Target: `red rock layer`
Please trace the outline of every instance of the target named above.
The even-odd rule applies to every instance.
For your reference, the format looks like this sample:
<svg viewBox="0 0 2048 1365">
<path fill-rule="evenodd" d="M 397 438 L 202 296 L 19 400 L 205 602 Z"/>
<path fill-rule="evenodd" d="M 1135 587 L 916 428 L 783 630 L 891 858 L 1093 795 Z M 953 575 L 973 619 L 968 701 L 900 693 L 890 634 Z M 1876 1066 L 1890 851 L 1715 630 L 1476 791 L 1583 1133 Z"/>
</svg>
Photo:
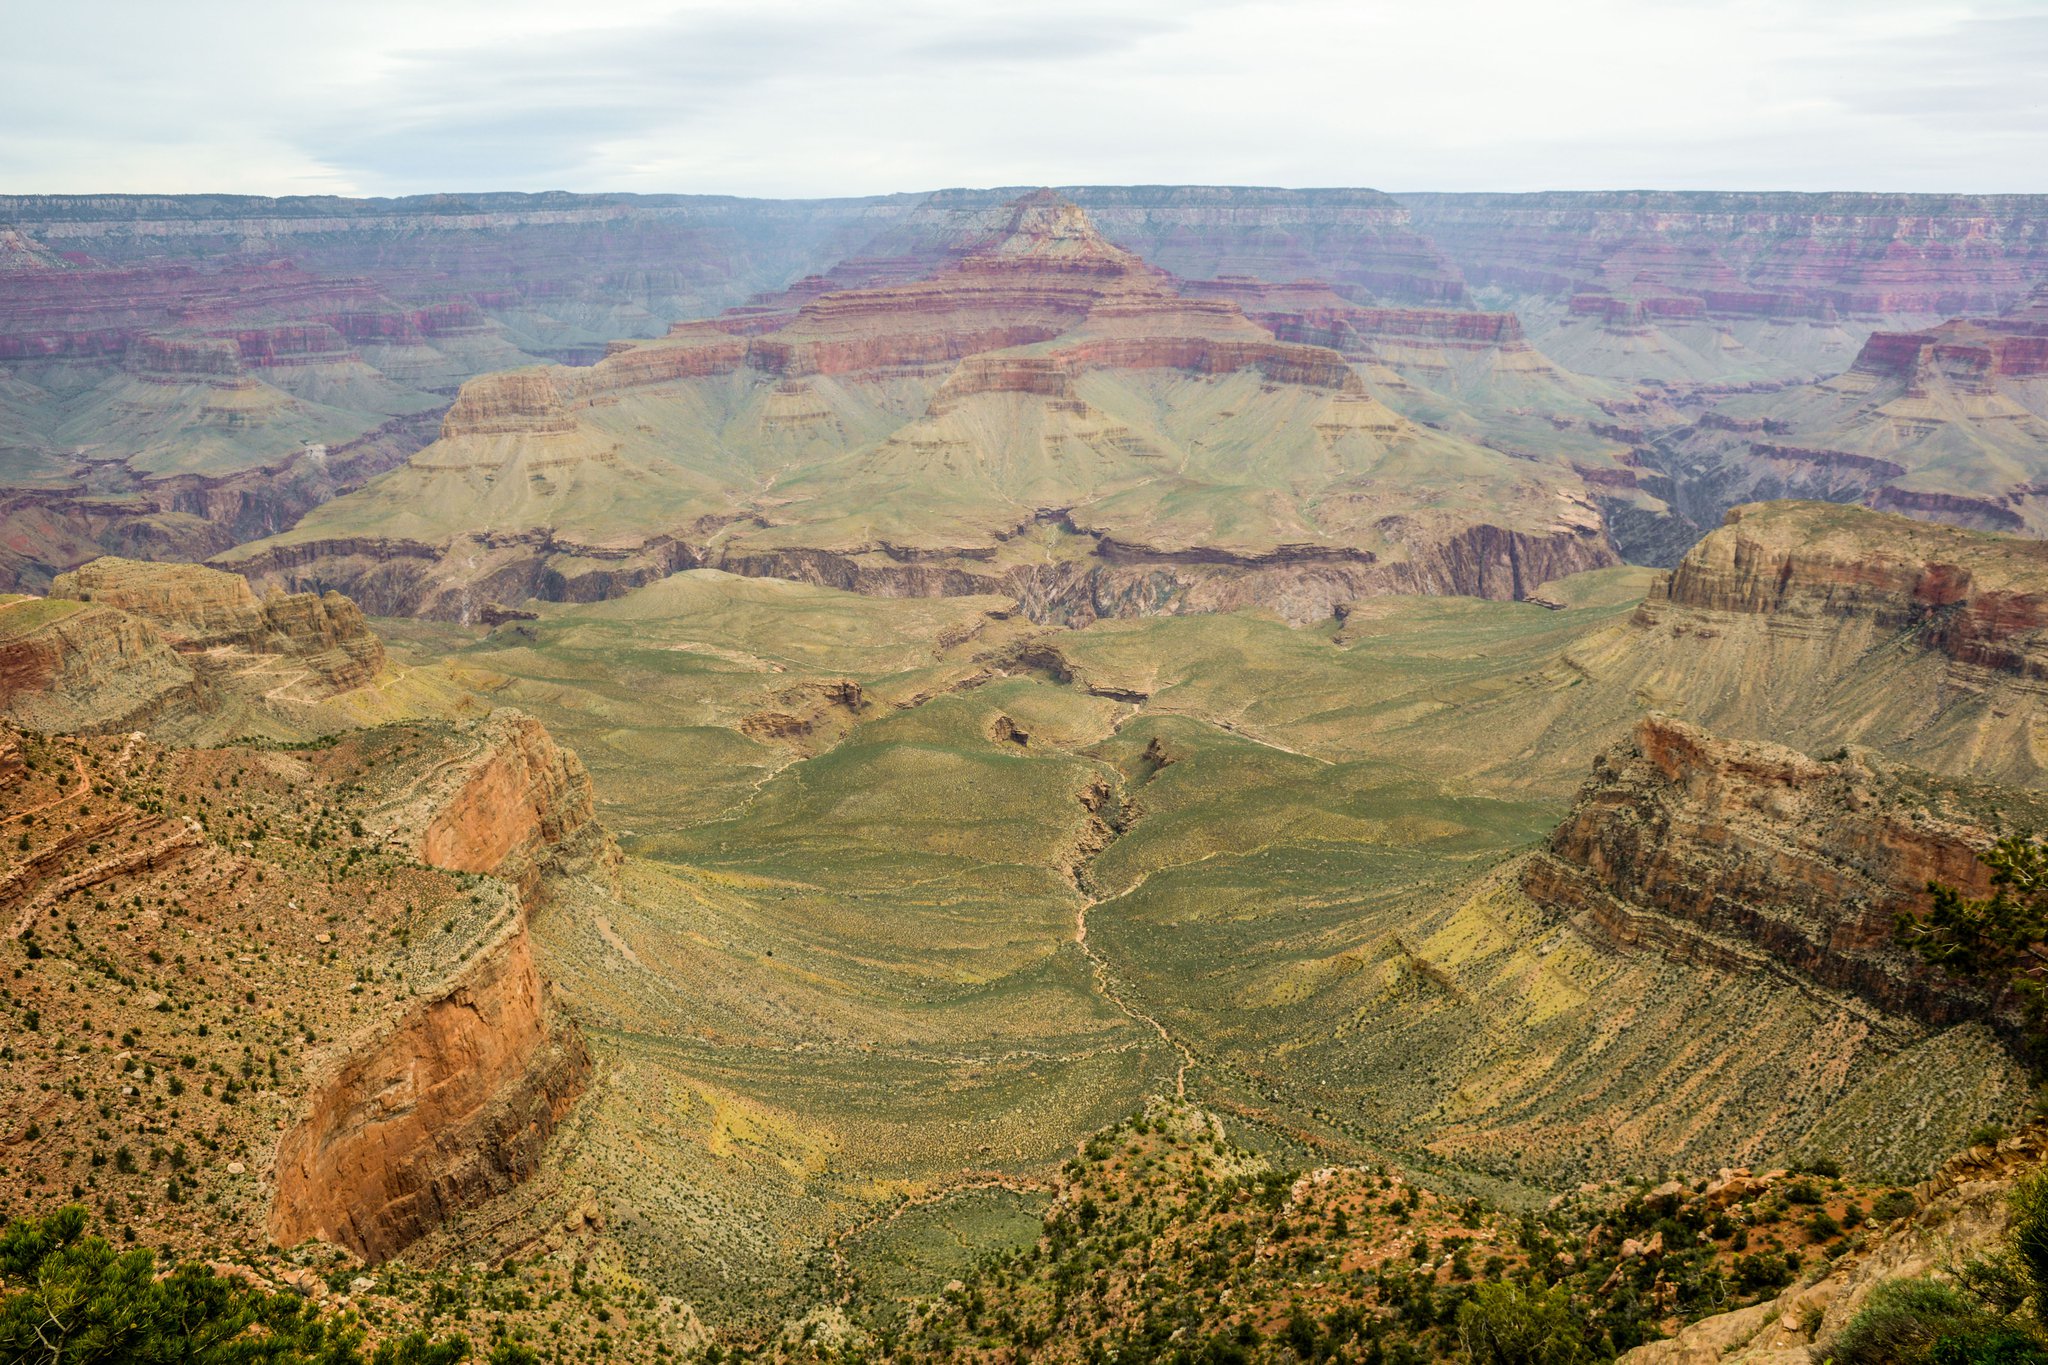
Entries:
<svg viewBox="0 0 2048 1365">
<path fill-rule="evenodd" d="M 234 342 L 244 363 L 251 366 L 272 367 L 334 362 L 357 359 L 343 335 L 325 322 L 238 329 L 225 335 Z"/>
<path fill-rule="evenodd" d="M 1929 645 L 1959 662 L 2031 678 L 2048 678 L 2048 544 L 1986 536 L 1830 504 L 1787 503 L 1736 508 L 1723 526 L 1702 539 L 1650 593 L 1637 614 L 1647 621 L 1667 605 L 1704 610 L 1818 619 L 1864 620 L 1884 630 L 1917 630 Z"/>
<path fill-rule="evenodd" d="M 311 1112 L 280 1142 L 270 1232 L 284 1246 L 318 1237 L 373 1261 L 385 1260 L 466 1207 L 512 1188 L 537 1170 L 546 1142 L 583 1087 L 590 1061 L 577 1034 L 553 1021 L 524 930 L 485 953 L 454 987 L 416 1009 L 381 1043 L 351 1059 L 324 1087 Z"/>
<path fill-rule="evenodd" d="M 499 711 L 487 723 L 480 755 L 468 768 L 453 795 L 441 804 L 420 834 L 421 857 L 431 865 L 461 871 L 499 875 L 518 883 L 529 898 L 552 860 L 571 854 L 602 834 L 595 824 L 594 798 L 586 770 L 573 752 L 560 748 L 540 722 L 517 712 Z"/>
<path fill-rule="evenodd" d="M 1777 745 L 1724 740 L 1677 720 L 1653 716 L 1640 721 L 1632 737 L 1601 757 L 1569 816 L 1522 872 L 1523 890 L 1598 942 L 1618 948 L 1650 948 L 1680 959 L 1734 969 L 1778 968 L 1936 1025 L 1997 1013 L 2002 1005 L 1972 985 L 1929 967 L 1893 941 L 1896 916 L 1925 910 L 1930 879 L 1986 894 L 1989 874 L 1975 855 L 1992 837 L 1976 825 L 1934 818 L 1900 800 L 1898 776 L 1859 757 L 1823 763 Z"/>
<path fill-rule="evenodd" d="M 287 1246 L 315 1236 L 377 1261 L 395 1254 L 458 1211 L 506 1191 L 536 1173 L 548 1139 L 586 1084 L 590 1061 L 579 1034 L 555 1013 L 534 962 L 525 918 L 553 875 L 581 869 L 612 854 L 595 818 L 586 770 L 538 722 L 516 712 L 498 710 L 480 727 L 472 754 L 443 777 L 419 832 L 420 856 L 432 866 L 505 877 L 521 888 L 517 921 L 439 994 L 412 1009 L 396 1026 L 349 1058 L 319 1089 L 305 1117 L 280 1141 L 270 1233 Z"/>
<path fill-rule="evenodd" d="M 1852 367 L 1855 371 L 1907 382 L 1909 394 L 1922 394 L 1936 377 L 1964 391 L 1989 392 L 1995 379 L 2048 376 L 2048 324 L 2009 323 L 2002 319 L 1956 319 L 1922 333 L 1874 333 L 1864 345 Z"/>
<path fill-rule="evenodd" d="M 750 369 L 779 379 L 920 371 L 973 361 L 947 388 L 957 398 L 983 385 L 1050 385 L 1064 397 L 1067 375 L 1092 367 L 1182 369 L 1207 375 L 1255 368 L 1274 381 L 1344 389 L 1357 385 L 1342 357 L 1325 347 L 1272 336 L 1225 296 L 1184 297 L 1165 275 L 1106 241 L 1073 204 L 1042 191 L 1008 205 L 1001 226 L 928 277 L 857 289 L 834 289 L 810 280 L 772 301 L 709 320 L 675 324 L 658 343 L 614 343 L 595 367 L 483 376 L 466 385 L 443 425 L 445 437 L 572 430 L 574 409 L 626 388 Z M 1049 356 L 987 359 L 991 353 L 1051 343 Z"/>
<path fill-rule="evenodd" d="M 1248 316 L 1283 340 L 1332 348 L 1353 359 L 1373 359 L 1382 345 L 1470 351 L 1527 349 L 1521 322 L 1513 313 L 1430 308 L 1387 308 L 1361 305 L 1345 299 L 1320 282 L 1306 280 L 1277 286 L 1239 277 L 1224 277 L 1211 281 L 1178 281 L 1178 288 L 1190 297 L 1226 300 L 1239 306 Z"/>
</svg>

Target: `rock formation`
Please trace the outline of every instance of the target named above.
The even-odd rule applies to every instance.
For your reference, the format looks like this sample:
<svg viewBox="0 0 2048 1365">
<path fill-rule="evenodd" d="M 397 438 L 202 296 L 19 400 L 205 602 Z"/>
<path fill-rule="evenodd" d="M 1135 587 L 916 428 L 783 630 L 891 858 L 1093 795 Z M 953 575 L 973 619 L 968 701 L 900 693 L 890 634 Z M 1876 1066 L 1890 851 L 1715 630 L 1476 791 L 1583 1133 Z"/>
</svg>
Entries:
<svg viewBox="0 0 2048 1365">
<path fill-rule="evenodd" d="M 1651 458 L 1668 472 L 1697 486 L 1696 499 L 1725 501 L 1791 495 L 1826 497 L 1975 529 L 2048 534 L 2048 390 L 2048 310 L 2039 291 L 2027 302 L 2000 315 L 1954 318 L 1914 332 L 1873 332 L 1845 372 L 1777 394 L 1730 397 Z"/>
<path fill-rule="evenodd" d="M 2011 1137 L 1970 1147 L 1912 1189 L 1915 1212 L 1879 1228 L 1850 1254 L 1838 1258 L 1818 1280 L 1803 1278 L 1776 1297 L 1752 1306 L 1701 1318 L 1669 1337 L 1633 1348 L 1619 1356 L 1618 1365 L 1796 1365 L 1827 1355 L 1832 1339 L 1858 1315 L 1879 1286 L 1901 1280 L 1943 1275 L 1975 1258 L 1996 1256 L 2008 1231 L 2011 1193 L 2019 1181 L 2039 1174 L 2048 1143 L 2037 1126 Z"/>
<path fill-rule="evenodd" d="M 354 1055 L 317 1089 L 311 1110 L 280 1142 L 271 1233 L 283 1245 L 319 1237 L 375 1262 L 392 1256 L 458 1211 L 510 1189 L 537 1171 L 545 1144 L 584 1085 L 590 1061 L 577 1034 L 553 1016 L 523 928 L 484 948 L 474 965 L 445 990 L 407 1013 L 384 1037 Z"/>
<path fill-rule="evenodd" d="M 240 575 L 188 564 L 152 564 L 107 557 L 58 576 L 52 584 L 51 597 L 108 606 L 149 621 L 180 654 L 200 654 L 223 649 L 290 657 L 314 674 L 327 690 L 337 692 L 366 684 L 384 667 L 384 651 L 355 603 L 337 593 L 288 595 L 274 592 L 260 602 Z"/>
<path fill-rule="evenodd" d="M 129 730 L 171 720 L 202 725 L 225 714 L 233 697 L 238 705 L 304 707 L 372 683 L 386 665 L 383 647 L 354 603 L 338 594 L 273 594 L 259 601 L 241 576 L 189 564 L 159 564 L 104 558 L 58 577 L 48 598 L 0 598 L 0 717 L 31 729 L 86 732 Z"/>
<path fill-rule="evenodd" d="M 1795 319 L 1819 317 L 1822 310 L 1876 316 L 1997 310 L 2025 294 L 2048 264 L 2048 202 L 2037 196 L 1952 196 L 1859 194 L 1563 193 L 1536 194 L 1422 194 L 1402 196 L 1415 222 L 1475 284 L 1567 295 L 1620 285 L 1653 313 L 1663 299 L 1703 313 L 1756 314 Z"/>
<path fill-rule="evenodd" d="M 240 549 L 231 562 L 265 583 L 338 587 L 385 610 L 461 619 L 533 596 L 587 601 L 695 565 L 899 595 L 1003 591 L 1058 619 L 1260 605 L 1312 620 L 1346 598 L 1388 591 L 1453 591 L 1508 598 L 1548 576 L 1615 562 L 1598 509 L 1576 469 L 1547 457 L 1520 459 L 1408 419 L 1378 401 L 1331 341 L 1348 306 L 1266 317 L 1302 339 L 1260 325 L 1223 286 L 1189 290 L 1106 238 L 1075 204 L 1043 190 L 1006 205 L 998 222 L 951 240 L 928 275 L 844 289 L 811 280 L 716 319 L 678 324 L 662 340 L 615 345 L 597 365 L 493 375 L 468 383 L 444 422 L 442 439 L 376 485 L 318 510 L 287 535 Z M 1382 309 L 1372 325 L 1474 344 L 1512 367 L 1520 343 L 1503 323 Z M 375 542 L 399 542 L 408 561 L 408 597 L 387 596 Z M 1436 488 L 1447 468 L 1465 469 L 1486 492 L 1444 507 Z M 1614 446 L 1594 437 L 1588 457 Z"/>
<path fill-rule="evenodd" d="M 1655 625 L 1669 607 L 1770 617 L 1781 622 L 1806 620 L 1836 628 L 1853 625 L 1879 635 L 1904 632 L 1956 663 L 2028 680 L 2048 679 L 2048 545 L 1976 536 L 1938 526 L 1923 527 L 1845 509 L 1838 512 L 1808 503 L 1732 509 L 1722 530 L 1702 540 L 1651 592 L 1638 614 L 1640 624 Z"/>
<path fill-rule="evenodd" d="M 467 751 L 434 769 L 427 790 L 386 815 L 401 829 L 417 831 L 419 854 L 428 865 L 504 878 L 518 887 L 517 909 L 452 979 L 351 1055 L 316 1088 L 309 1110 L 280 1142 L 271 1232 L 286 1245 L 317 1236 L 377 1261 L 398 1252 L 456 1212 L 508 1190 L 537 1172 L 546 1142 L 585 1084 L 590 1063 L 579 1034 L 555 1010 L 534 962 L 525 920 L 552 878 L 602 866 L 611 855 L 609 841 L 593 821 L 591 787 L 581 764 L 531 718 L 501 709 L 468 737 Z"/>
<path fill-rule="evenodd" d="M 1601 942 L 1739 970 L 1792 972 L 1820 986 L 1861 996 L 1883 1010 L 1939 1025 L 1992 1016 L 1996 1004 L 1970 983 L 1928 966 L 1894 942 L 1896 917 L 1924 910 L 1930 880 L 1987 895 L 1990 875 L 1976 855 L 1993 841 L 1994 832 L 1966 819 L 1929 815 L 1926 779 L 1861 752 L 1822 762 L 1778 745 L 1727 740 L 1669 717 L 1651 716 L 1601 759 L 1570 815 L 1522 872 L 1522 887 L 1532 898 Z"/>
<path fill-rule="evenodd" d="M 150 624 L 120 611 L 73 602 L 30 597 L 0 598 L 0 718 L 28 729 L 66 732 L 133 729 L 194 698 L 199 684 L 194 670 Z"/>
</svg>

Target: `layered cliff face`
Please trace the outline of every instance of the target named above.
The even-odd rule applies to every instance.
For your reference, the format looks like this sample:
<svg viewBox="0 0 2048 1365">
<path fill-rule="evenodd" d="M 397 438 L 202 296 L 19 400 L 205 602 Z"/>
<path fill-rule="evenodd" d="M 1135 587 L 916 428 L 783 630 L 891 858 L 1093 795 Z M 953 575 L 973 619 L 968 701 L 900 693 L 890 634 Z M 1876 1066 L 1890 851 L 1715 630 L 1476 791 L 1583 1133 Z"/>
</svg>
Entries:
<svg viewBox="0 0 2048 1365">
<path fill-rule="evenodd" d="M 1722 734 L 1787 740 L 1814 752 L 1860 742 L 1937 773 L 2034 786 L 2048 773 L 2048 697 L 2043 610 L 2048 603 L 2048 548 L 2036 542 L 1965 532 L 1855 508 L 1812 503 L 1774 503 L 1736 509 L 1652 590 L 1625 627 L 1585 642 L 1572 656 L 1604 689 L 1699 721 Z"/>
<path fill-rule="evenodd" d="M 1827 497 L 1976 529 L 2048 535 L 2048 507 L 2039 490 L 2048 484 L 2048 320 L 2037 295 L 2002 315 L 1955 318 L 1917 331 L 1873 333 L 1843 373 L 1769 396 L 1743 396 L 1725 400 L 1683 436 L 1670 442 L 1661 462 L 1697 486 L 1701 500 L 1733 501 L 1790 494 Z"/>
<path fill-rule="evenodd" d="M 574 753 L 558 746 L 541 723 L 516 711 L 499 710 L 482 723 L 480 743 L 468 762 L 443 771 L 429 800 L 434 808 L 419 832 L 421 858 L 434 866 L 498 876 L 515 882 L 530 899 L 544 875 L 586 869 L 607 859 L 608 841 L 595 820 L 592 790 L 587 771 Z"/>
<path fill-rule="evenodd" d="M 1638 615 L 1640 623 L 1655 626 L 1670 607 L 1866 629 L 1875 634 L 1903 633 L 1955 663 L 2030 682 L 2048 679 L 2048 545 L 1971 535 L 1938 526 L 1920 526 L 1853 511 L 1832 512 L 1813 505 L 1782 504 L 1732 510 L 1723 529 L 1703 540 L 1651 593 Z"/>
<path fill-rule="evenodd" d="M 1524 892 L 1589 935 L 1614 946 L 1742 970 L 1790 970 L 1820 986 L 1857 995 L 1883 1010 L 1939 1026 L 2013 1011 L 2012 1003 L 1992 1001 L 1971 984 L 1930 967 L 1893 940 L 1897 916 L 1925 910 L 1927 883 L 1942 881 L 1973 895 L 1989 894 L 1989 873 L 1976 856 L 1996 834 L 1966 818 L 1929 814 L 1928 803 L 1942 801 L 1922 777 L 1863 752 L 1822 762 L 1780 745 L 1724 739 L 1669 717 L 1651 716 L 1598 761 L 1571 814 L 1520 874 Z"/>
<path fill-rule="evenodd" d="M 23 1170 L 50 1171 L 112 1122 L 129 1132 L 167 1098 L 213 1145 L 180 1149 L 176 1164 L 109 1162 L 95 1177 L 143 1235 L 187 1257 L 321 1235 L 380 1259 L 436 1223 L 528 1174 L 587 1066 L 577 1036 L 554 1015 L 525 935 L 527 861 L 552 855 L 471 819 L 484 850 L 509 849 L 481 876 L 423 862 L 419 830 L 430 809 L 488 773 L 495 748 L 509 742 L 564 773 L 574 762 L 510 716 L 466 727 L 419 721 L 352 732 L 315 747 L 166 747 L 140 734 L 80 738 L 0 729 L 0 951 L 21 974 L 8 1004 L 11 1046 L 0 1060 L 0 1123 Z M 25 1180 L 15 1200 L 22 1212 L 53 1210 L 69 1191 Z M 122 1040 L 118 1051 L 54 1046 L 111 1027 Z M 546 829 L 581 829 L 572 810 L 542 819 Z M 508 795 L 540 808 L 550 799 L 540 787 Z M 204 1194 L 206 1219 L 182 1201 Z M 61 1067 L 64 1090 L 40 1088 Z"/>
<path fill-rule="evenodd" d="M 453 984 L 400 1019 L 386 1036 L 358 1052 L 316 1087 L 310 1112 L 281 1140 L 276 1161 L 277 1187 L 268 1230 L 285 1246 L 317 1237 L 377 1262 L 397 1253 L 457 1213 L 513 1188 L 537 1172 L 547 1142 L 583 1087 L 590 1063 L 579 1036 L 553 1014 L 523 929 L 489 946 Z"/>
<path fill-rule="evenodd" d="M 1823 309 L 1869 317 L 2001 309 L 2029 291 L 2048 259 L 2048 201 L 2039 196 L 1923 196 L 1866 194 L 1548 193 L 1527 195 L 1437 194 L 1402 196 L 1414 220 L 1474 282 L 1532 293 L 1572 294 L 1620 284 L 1641 300 L 1688 299 L 1704 313 L 1754 313 L 1794 319 L 1818 316 Z"/>
<path fill-rule="evenodd" d="M 415 844 L 427 865 L 502 879 L 514 888 L 516 902 L 464 966 L 376 1036 L 364 1042 L 315 1086 L 308 1110 L 280 1142 L 270 1232 L 286 1245 L 317 1237 L 380 1261 L 432 1231 L 454 1213 L 506 1192 L 537 1172 L 546 1143 L 586 1083 L 590 1059 L 574 1027 L 560 1016 L 534 963 L 526 917 L 558 877 L 607 869 L 615 853 L 594 820 L 590 783 L 581 763 L 532 718 L 502 710 L 456 737 L 419 784 L 375 820 Z"/>
<path fill-rule="evenodd" d="M 320 719 L 322 705 L 365 688 L 385 669 L 384 648 L 354 603 L 337 594 L 273 594 L 259 602 L 241 577 L 198 566 L 101 559 L 59 577 L 49 598 L 9 598 L 0 610 L 0 714 L 18 724 L 53 731 L 102 732 L 168 726 L 186 736 L 226 737 L 265 715 L 292 734 L 301 723 L 332 728 Z"/>
<path fill-rule="evenodd" d="M 152 626 L 119 610 L 34 597 L 0 598 L 0 719 L 28 728 L 65 732 L 130 729 L 193 700 L 199 688 L 195 671 Z"/>
<path fill-rule="evenodd" d="M 673 319 L 703 314 L 814 265 L 844 216 L 828 206 L 742 205 L 738 200 L 638 206 L 623 200 L 564 202 L 517 195 L 482 209 L 438 197 L 400 202 L 34 197 L 6 201 L 27 216 L 0 259 L 37 267 L 0 270 L 0 449 L 0 491 L 10 520 L 37 531 L 0 546 L 0 589 L 40 590 L 52 575 L 105 552 L 197 559 L 287 527 L 311 506 L 388 468 L 432 439 L 432 418 L 468 377 L 552 357 L 589 359 L 617 334 L 657 335 Z M 351 444 L 354 458 L 329 458 Z"/>
<path fill-rule="evenodd" d="M 1870 330 L 1965 312 L 1994 312 L 2023 297 L 2048 266 L 2048 201 L 2035 196 L 1961 197 L 1857 194 L 1551 193 L 1405 196 L 1414 218 L 1473 284 L 1520 311 L 1539 345 L 1560 362 L 1584 373 L 1683 391 L 1802 381 L 1843 371 Z"/>
<path fill-rule="evenodd" d="M 1379 745 L 1514 791 L 1539 789 L 1560 797 L 1577 787 L 1588 764 L 1644 712 L 1661 711 L 1733 739 L 1774 740 L 1813 754 L 1864 745 L 1901 764 L 1953 777 L 2030 788 L 2048 784 L 2048 683 L 2044 683 L 2042 608 L 2048 593 L 2048 549 L 2031 540 L 1969 532 L 1851 506 L 1785 501 L 1736 508 L 1665 574 L 1647 576 L 1645 596 L 1618 617 L 1578 633 L 1547 661 L 1530 661 L 1492 683 L 1454 687 L 1376 740 Z M 1475 748 L 1459 743 L 1469 727 L 1495 741 Z"/>
<path fill-rule="evenodd" d="M 1251 317 L 1225 287 L 1188 290 L 1106 238 L 1075 204 L 1043 191 L 1006 204 L 998 221 L 948 236 L 929 275 L 850 289 L 809 282 L 717 319 L 677 325 L 662 341 L 616 346 L 597 365 L 497 375 L 467 384 L 435 443 L 401 471 L 308 517 L 289 535 L 239 550 L 232 562 L 266 583 L 339 586 L 389 609 L 465 619 L 531 595 L 576 600 L 636 587 L 649 573 L 702 565 L 900 595 L 1001 591 L 1033 604 L 1061 602 L 1060 618 L 1255 605 L 1311 620 L 1347 597 L 1387 591 L 1467 591 L 1509 597 L 1538 581 L 1517 564 L 1574 570 L 1614 562 L 1599 511 L 1580 472 L 1553 452 L 1524 459 L 1410 418 L 1377 401 L 1333 340 L 1342 314 L 1440 346 L 1471 344 L 1488 368 L 1517 369 L 1521 343 L 1499 319 L 1336 308 L 1286 315 L 1289 337 Z M 373 540 L 434 561 L 404 600 L 386 594 Z"/>
<path fill-rule="evenodd" d="M 330 693 L 367 684 L 384 666 L 384 649 L 353 602 L 337 593 L 287 595 L 275 592 L 259 602 L 244 577 L 197 565 L 144 563 L 108 557 L 59 576 L 52 583 L 51 597 L 107 606 L 151 622 L 178 652 L 195 655 L 225 649 L 293 658 Z"/>
</svg>

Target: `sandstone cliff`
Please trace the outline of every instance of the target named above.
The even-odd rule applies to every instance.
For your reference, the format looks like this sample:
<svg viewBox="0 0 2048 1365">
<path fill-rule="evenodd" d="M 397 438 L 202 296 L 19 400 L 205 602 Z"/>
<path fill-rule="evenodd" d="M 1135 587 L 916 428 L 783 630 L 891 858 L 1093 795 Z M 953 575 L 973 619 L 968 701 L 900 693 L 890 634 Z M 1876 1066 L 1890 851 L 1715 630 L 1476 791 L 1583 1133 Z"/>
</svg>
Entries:
<svg viewBox="0 0 2048 1365">
<path fill-rule="evenodd" d="M 191 665 L 174 651 L 159 631 L 143 620 L 112 608 L 52 599 L 22 597 L 0 601 L 0 719 L 27 729 L 61 732 L 127 730 L 195 698 L 199 682 Z"/>
<path fill-rule="evenodd" d="M 460 1210 L 511 1188 L 537 1170 L 546 1141 L 583 1087 L 590 1060 L 574 1030 L 553 1016 L 523 927 L 490 946 L 447 989 L 412 1010 L 379 1041 L 354 1055 L 316 1091 L 311 1111 L 280 1141 L 271 1234 L 286 1246 L 317 1237 L 375 1261 L 391 1256 Z"/>
<path fill-rule="evenodd" d="M 1989 892 L 1988 871 L 1976 858 L 1995 833 L 1966 818 L 1929 814 L 1928 802 L 1941 802 L 1920 777 L 1861 752 L 1822 762 L 1778 745 L 1722 739 L 1672 718 L 1651 716 L 1595 764 L 1594 776 L 1546 848 L 1525 864 L 1521 886 L 1533 899 L 1605 944 L 1725 967 L 1790 973 L 1822 987 L 1856 994 L 1885 1011 L 1939 1026 L 1977 1017 L 2014 1022 L 2012 1002 L 1992 999 L 1974 985 L 1928 966 L 1893 941 L 1896 916 L 1925 909 L 1927 884 L 1935 879 L 1980 895 Z"/>
<path fill-rule="evenodd" d="M 107 557 L 58 576 L 52 583 L 51 597 L 109 606 L 150 622 L 180 654 L 199 654 L 222 649 L 291 657 L 313 673 L 328 690 L 337 692 L 368 683 L 384 666 L 384 649 L 353 602 L 338 594 L 273 594 L 259 602 L 243 577 L 191 564 L 152 564 Z"/>
<path fill-rule="evenodd" d="M 377 1261 L 394 1254 L 459 1211 L 503 1192 L 536 1173 L 547 1141 L 585 1084 L 590 1063 L 579 1034 L 555 1010 L 534 961 L 525 918 L 554 876 L 608 866 L 610 842 L 594 822 L 590 784 L 581 763 L 529 717 L 501 709 L 466 736 L 464 750 L 435 766 L 423 788 L 383 816 L 397 835 L 415 831 L 420 855 L 429 865 L 504 878 L 518 886 L 518 909 L 450 980 L 377 1036 L 364 1042 L 316 1090 L 309 1111 L 280 1142 L 271 1232 L 286 1245 L 317 1236 Z"/>
<path fill-rule="evenodd" d="M 1994 538 L 1814 504 L 1778 504 L 1731 510 L 1724 528 L 1702 540 L 1651 593 L 1638 616 L 1645 624 L 1658 620 L 1666 606 L 1794 620 L 1829 620 L 1882 632 L 1904 631 L 1958 663 L 2031 680 L 2048 678 L 2048 545 Z"/>
</svg>

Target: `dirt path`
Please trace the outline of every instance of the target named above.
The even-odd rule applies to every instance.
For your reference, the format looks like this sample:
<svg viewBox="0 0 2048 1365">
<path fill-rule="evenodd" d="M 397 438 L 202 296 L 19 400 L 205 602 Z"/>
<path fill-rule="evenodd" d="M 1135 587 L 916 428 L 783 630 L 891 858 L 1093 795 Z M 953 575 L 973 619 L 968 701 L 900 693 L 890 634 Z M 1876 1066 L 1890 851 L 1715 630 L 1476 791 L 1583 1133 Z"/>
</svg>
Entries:
<svg viewBox="0 0 2048 1365">
<path fill-rule="evenodd" d="M 1129 1018 L 1154 1030 L 1161 1040 L 1174 1049 L 1181 1059 L 1174 1075 L 1174 1098 L 1186 1101 L 1186 1076 L 1196 1061 L 1193 1054 L 1158 1018 L 1130 1003 L 1116 986 L 1110 964 L 1088 940 L 1087 914 L 1098 902 L 1095 898 L 1085 896 L 1076 910 L 1073 940 L 1090 962 L 1092 983 L 1097 992 Z"/>
<path fill-rule="evenodd" d="M 75 790 L 52 798 L 37 805 L 12 812 L 0 818 L 0 824 L 81 800 L 89 794 L 91 785 L 83 756 L 75 753 L 72 757 L 76 782 Z"/>
</svg>

